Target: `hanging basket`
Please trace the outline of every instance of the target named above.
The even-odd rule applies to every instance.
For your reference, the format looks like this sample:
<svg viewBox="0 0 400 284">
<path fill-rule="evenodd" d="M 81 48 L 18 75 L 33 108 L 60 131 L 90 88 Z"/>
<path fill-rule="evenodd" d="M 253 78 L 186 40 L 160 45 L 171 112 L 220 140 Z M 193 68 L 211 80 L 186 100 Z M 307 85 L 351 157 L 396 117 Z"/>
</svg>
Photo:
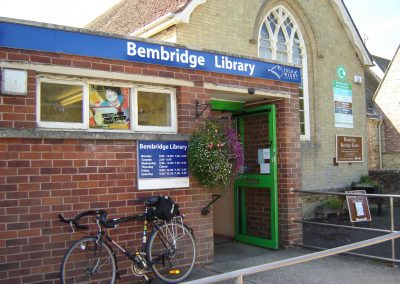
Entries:
<svg viewBox="0 0 400 284">
<path fill-rule="evenodd" d="M 205 123 L 205 128 L 191 134 L 189 145 L 188 156 L 189 168 L 193 176 L 196 177 L 201 185 L 209 189 L 219 187 L 223 189 L 227 189 L 243 165 L 243 150 L 238 138 L 235 130 L 228 128 L 226 129 L 218 120 L 208 119 Z"/>
</svg>

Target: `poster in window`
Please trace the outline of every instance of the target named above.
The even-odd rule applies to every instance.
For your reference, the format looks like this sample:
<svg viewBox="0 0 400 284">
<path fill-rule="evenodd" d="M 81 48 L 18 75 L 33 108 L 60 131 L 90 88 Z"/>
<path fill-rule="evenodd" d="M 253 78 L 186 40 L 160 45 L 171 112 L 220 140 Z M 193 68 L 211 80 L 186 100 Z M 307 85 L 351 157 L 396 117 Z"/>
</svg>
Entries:
<svg viewBox="0 0 400 284">
<path fill-rule="evenodd" d="M 113 129 L 130 129 L 130 115 L 129 88 L 124 88 L 111 86 L 95 85 L 90 85 L 89 94 L 90 119 L 89 120 L 90 128 Z"/>
</svg>

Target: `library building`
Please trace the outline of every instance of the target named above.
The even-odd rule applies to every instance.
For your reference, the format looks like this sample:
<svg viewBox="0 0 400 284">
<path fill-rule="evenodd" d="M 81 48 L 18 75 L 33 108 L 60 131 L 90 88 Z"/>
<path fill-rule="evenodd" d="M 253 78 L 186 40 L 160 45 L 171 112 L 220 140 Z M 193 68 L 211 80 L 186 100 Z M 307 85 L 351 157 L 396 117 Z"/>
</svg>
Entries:
<svg viewBox="0 0 400 284">
<path fill-rule="evenodd" d="M 274 249 L 303 243 L 302 226 L 294 222 L 313 213 L 315 200 L 295 190 L 341 191 L 368 172 L 368 146 L 364 71 L 373 62 L 342 0 L 309 1 L 303 0 L 250 0 L 242 1 L 194 0 L 154 1 L 122 0 L 82 29 L 0 17 L 0 74 L 1 82 L 0 105 L 0 279 L 12 283 L 59 283 L 60 267 L 64 254 L 73 241 L 87 235 L 87 231 L 73 231 L 70 225 L 60 222 L 59 214 L 69 219 L 86 210 L 106 209 L 110 219 L 143 213 L 144 205 L 136 200 L 152 196 L 169 196 L 178 206 L 195 237 L 197 265 L 213 262 L 215 239 L 230 239 L 256 246 Z M 143 225 L 139 222 L 126 222 L 108 232 L 118 244 L 132 251 L 141 251 Z M 120 283 L 132 281 L 131 261 L 117 252 Z M 217 154 L 233 152 L 238 155 L 226 155 L 223 162 Z M 238 148 L 228 150 L 224 139 Z M 210 177 L 203 172 L 211 168 Z M 204 142 L 204 149 L 197 148 Z"/>
</svg>

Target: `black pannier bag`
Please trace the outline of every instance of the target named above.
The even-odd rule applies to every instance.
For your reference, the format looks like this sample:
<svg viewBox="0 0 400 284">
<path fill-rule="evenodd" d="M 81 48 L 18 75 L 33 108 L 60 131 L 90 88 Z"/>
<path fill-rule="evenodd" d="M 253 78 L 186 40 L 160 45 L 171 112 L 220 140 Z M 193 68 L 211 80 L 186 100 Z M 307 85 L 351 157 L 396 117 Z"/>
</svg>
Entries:
<svg viewBox="0 0 400 284">
<path fill-rule="evenodd" d="M 155 206 L 154 216 L 160 219 L 165 221 L 169 221 L 178 214 L 179 205 L 173 202 L 173 200 L 168 196 L 159 196 L 159 200 Z"/>
</svg>

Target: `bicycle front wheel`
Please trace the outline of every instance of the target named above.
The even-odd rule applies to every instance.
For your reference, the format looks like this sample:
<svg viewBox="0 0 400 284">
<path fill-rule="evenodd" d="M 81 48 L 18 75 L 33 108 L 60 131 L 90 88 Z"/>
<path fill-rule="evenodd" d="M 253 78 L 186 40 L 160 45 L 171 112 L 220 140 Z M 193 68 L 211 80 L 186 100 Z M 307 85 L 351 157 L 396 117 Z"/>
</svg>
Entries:
<svg viewBox="0 0 400 284">
<path fill-rule="evenodd" d="M 116 273 L 116 262 L 114 254 L 112 250 L 107 243 L 100 241 L 95 237 L 85 237 L 73 243 L 64 256 L 60 271 L 62 284 L 69 283 L 115 283 Z"/>
<path fill-rule="evenodd" d="M 169 222 L 156 227 L 151 233 L 147 247 L 147 254 L 149 263 L 153 271 L 159 279 L 167 283 L 177 283 L 183 281 L 192 271 L 195 263 L 196 255 L 196 247 L 194 238 L 191 232 L 184 224 L 176 222 Z"/>
</svg>

